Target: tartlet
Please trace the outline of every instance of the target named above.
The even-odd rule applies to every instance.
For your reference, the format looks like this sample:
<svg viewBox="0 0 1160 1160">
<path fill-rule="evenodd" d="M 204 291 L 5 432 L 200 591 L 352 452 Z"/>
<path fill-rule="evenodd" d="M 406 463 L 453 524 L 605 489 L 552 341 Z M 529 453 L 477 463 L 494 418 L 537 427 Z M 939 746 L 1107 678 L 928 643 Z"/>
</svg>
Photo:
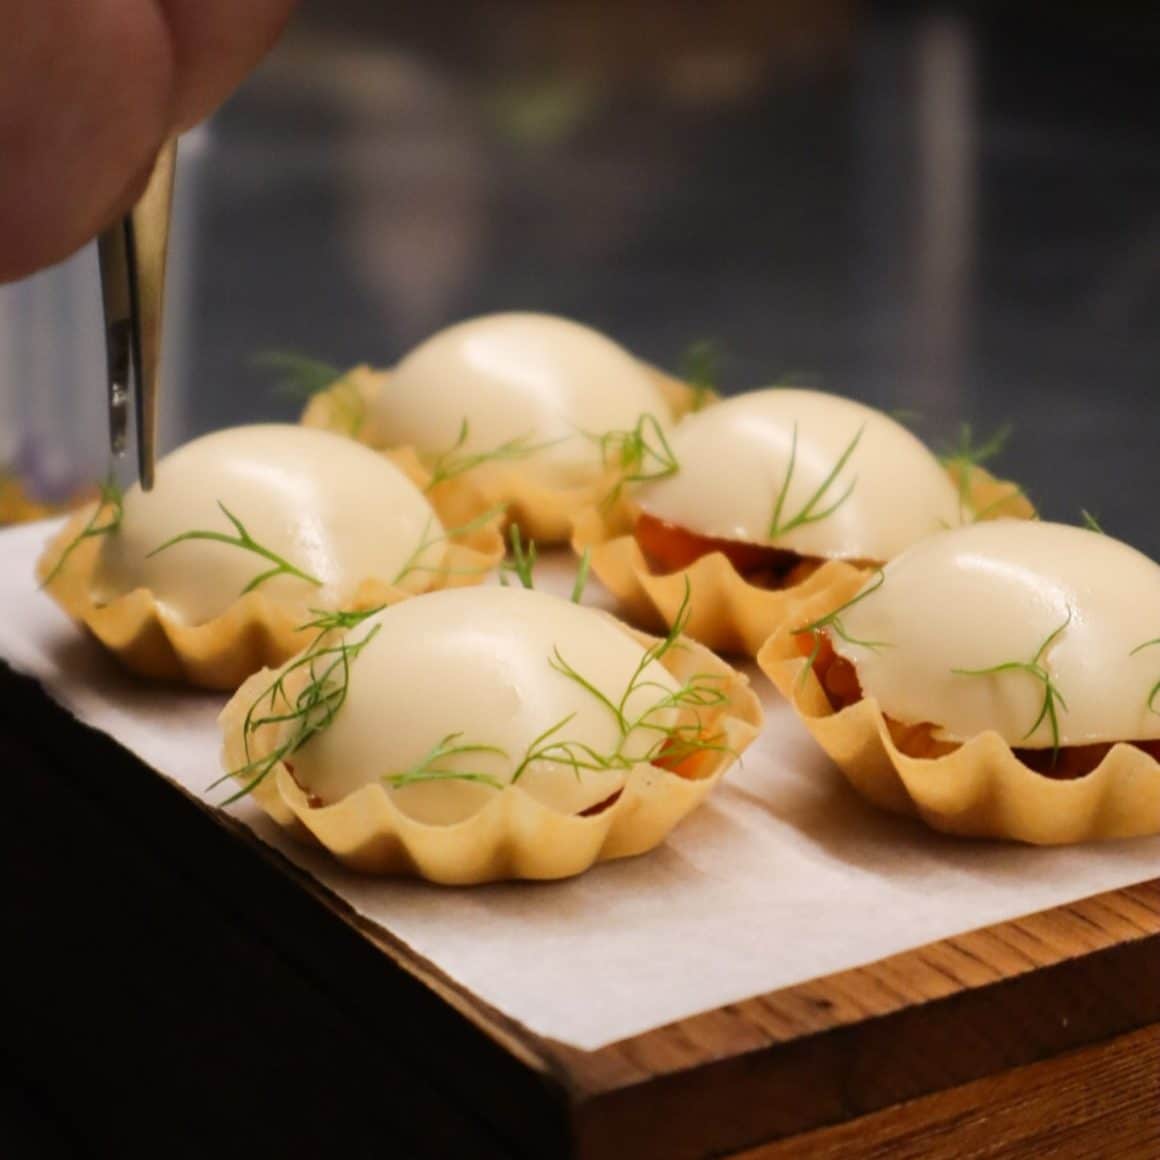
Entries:
<svg viewBox="0 0 1160 1160">
<path fill-rule="evenodd" d="M 794 619 L 763 646 L 757 660 L 856 789 L 877 806 L 918 815 L 938 831 L 1052 844 L 1160 833 L 1160 566 L 1130 547 L 1093 531 L 1051 523 L 1000 521 L 944 532 L 911 548 L 867 581 L 851 579 L 836 606 L 813 597 L 798 604 Z"/>
<path fill-rule="evenodd" d="M 312 633 L 303 627 L 320 610 L 376 606 L 444 586 L 479 582 L 504 554 L 498 513 L 453 511 L 455 522 L 397 466 L 375 452 L 325 432 L 277 424 L 231 428 L 199 438 L 165 457 L 157 466 L 155 487 L 147 494 L 136 484 L 123 494 L 107 487 L 99 502 L 80 511 L 50 543 L 37 565 L 38 576 L 49 594 L 129 668 L 151 678 L 231 690 L 256 669 L 284 661 L 306 645 Z"/>
<path fill-rule="evenodd" d="M 1029 517 L 1035 513 L 1017 486 L 995 480 L 979 466 L 961 461 L 944 465 L 905 427 L 881 412 L 845 398 L 811 390 L 774 388 L 739 395 L 686 418 L 667 436 L 666 455 L 654 454 L 652 477 L 614 490 L 609 501 L 592 505 L 577 515 L 572 541 L 576 551 L 590 550 L 592 570 L 616 597 L 628 618 L 649 627 L 671 623 L 688 583 L 693 593 L 688 634 L 719 651 L 755 654 L 796 601 L 852 581 L 929 534 L 979 518 Z"/>
<path fill-rule="evenodd" d="M 704 649 L 671 635 L 660 641 L 629 630 L 607 614 L 534 591 L 492 587 L 436 593 L 362 618 L 347 617 L 281 671 L 254 674 L 221 713 L 224 767 L 274 819 L 302 839 L 317 841 L 347 866 L 366 873 L 415 875 L 444 884 L 471 884 L 510 878 L 551 879 L 579 874 L 597 861 L 640 854 L 661 843 L 676 824 L 699 804 L 760 729 L 762 712 L 746 680 Z"/>
<path fill-rule="evenodd" d="M 665 428 L 704 398 L 690 387 L 646 365 L 598 331 L 566 319 L 531 312 L 482 316 L 445 328 L 415 348 L 388 372 L 359 366 L 310 400 L 301 422 L 347 434 L 375 448 L 412 453 L 437 478 L 474 492 L 485 506 L 504 504 L 525 534 L 543 543 L 567 541 L 574 513 L 607 489 L 605 479 L 641 423 Z"/>
</svg>

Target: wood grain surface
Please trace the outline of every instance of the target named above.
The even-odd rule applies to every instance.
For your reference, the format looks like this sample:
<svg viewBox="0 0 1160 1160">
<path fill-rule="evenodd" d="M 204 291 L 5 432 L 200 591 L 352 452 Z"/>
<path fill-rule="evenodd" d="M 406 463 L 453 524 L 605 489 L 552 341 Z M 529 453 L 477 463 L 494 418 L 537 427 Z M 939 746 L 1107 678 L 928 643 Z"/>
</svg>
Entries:
<svg viewBox="0 0 1160 1160">
<path fill-rule="evenodd" d="M 1020 1157 L 1051 1157 L 1055 1160 L 1153 1160 L 1160 1155 L 1160 1028 L 1152 1027 L 1095 1046 L 916 1100 L 837 1126 L 737 1154 L 735 1160 L 841 1160 L 853 1156 L 873 1160 L 1013 1160 Z"/>
<path fill-rule="evenodd" d="M 590 1053 L 537 1037 L 478 1000 L 230 821 L 151 772 L 109 739 L 87 729 L 49 702 L 35 685 L 0 670 L 0 738 L 24 775 L 9 790 L 9 878 L 31 885 L 20 894 L 15 957 L 27 1003 L 9 1010 L 8 1067 L 23 1083 L 83 1092 L 88 1110 L 68 1130 L 117 1129 L 115 1111 L 125 1078 L 102 1067 L 104 1044 L 115 1037 L 134 1045 L 140 1059 L 165 1058 L 164 1082 L 147 1066 L 135 1077 L 156 1104 L 156 1120 L 138 1112 L 137 1129 L 198 1110 L 189 1155 L 222 1130 L 300 1155 L 307 1140 L 343 1141 L 357 1155 L 383 1145 L 382 1115 L 408 1115 L 405 1154 L 675 1158 L 722 1154 L 766 1144 L 764 1155 L 1038 1155 L 1052 1143 L 1052 1124 L 1075 1124 L 1058 1139 L 1115 1141 L 1116 1155 L 1153 1157 L 1160 1013 L 1160 881 L 1106 894 L 687 1019 Z M 249 1100 L 224 1110 L 207 1099 L 206 1071 L 235 1056 L 249 1075 Z M 312 1077 L 310 1097 L 287 1112 L 284 1103 L 300 1066 Z M 85 961 L 101 1002 L 73 981 Z M 1107 1091 L 1091 1082 L 1091 1065 L 1108 1075 Z"/>
</svg>

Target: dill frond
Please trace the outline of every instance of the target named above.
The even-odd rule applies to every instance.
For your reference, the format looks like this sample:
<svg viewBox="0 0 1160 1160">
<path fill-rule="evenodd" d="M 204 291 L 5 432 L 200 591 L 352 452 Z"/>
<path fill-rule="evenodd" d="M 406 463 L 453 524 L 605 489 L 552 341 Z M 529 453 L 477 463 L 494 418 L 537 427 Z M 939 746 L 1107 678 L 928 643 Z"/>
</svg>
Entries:
<svg viewBox="0 0 1160 1160">
<path fill-rule="evenodd" d="M 234 535 L 210 530 L 191 530 L 173 537 L 148 553 L 146 558 L 150 558 L 182 542 L 205 541 L 220 543 L 247 551 L 271 563 L 273 567 L 258 574 L 243 587 L 241 595 L 247 594 L 274 577 L 281 575 L 290 575 L 317 587 L 322 587 L 322 581 L 301 569 L 272 550 L 254 540 L 240 519 L 236 516 L 219 500 L 216 504 L 236 531 Z"/>
<path fill-rule="evenodd" d="M 431 477 L 425 488 L 428 492 L 437 486 L 488 463 L 521 460 L 565 441 L 565 437 L 534 443 L 531 433 L 513 438 L 489 450 L 471 453 L 462 451 L 470 436 L 470 423 L 465 417 L 461 423 L 457 438 L 450 448 L 436 456 L 431 466 Z"/>
<path fill-rule="evenodd" d="M 488 570 L 488 566 L 469 569 L 454 569 L 444 565 L 437 566 L 422 563 L 423 554 L 436 545 L 477 531 L 506 511 L 506 505 L 498 504 L 463 524 L 443 530 L 437 534 L 432 534 L 433 516 L 429 516 L 415 548 L 406 559 L 390 584 L 397 585 L 408 576 L 420 572 L 442 575 L 468 575 L 479 574 Z"/>
<path fill-rule="evenodd" d="M 395 788 L 426 782 L 456 780 L 484 784 L 496 789 L 503 789 L 504 783 L 499 779 L 482 771 L 460 770 L 450 770 L 439 767 L 438 763 L 449 759 L 466 755 L 492 754 L 506 758 L 508 754 L 504 749 L 491 745 L 460 743 L 462 732 L 454 732 L 447 735 L 438 742 L 411 768 L 397 773 L 383 775 L 381 780 Z"/>
<path fill-rule="evenodd" d="M 43 580 L 40 587 L 45 588 L 58 577 L 69 559 L 84 540 L 109 534 L 119 529 L 123 519 L 123 492 L 110 472 L 100 486 L 100 494 L 93 512 L 86 524 L 63 550 L 53 567 Z M 107 512 L 107 516 L 102 523 L 100 518 Z"/>
<path fill-rule="evenodd" d="M 1069 606 L 1067 617 L 1045 638 L 1029 661 L 1009 661 L 985 668 L 973 669 L 952 668 L 952 674 L 970 677 L 989 676 L 1009 672 L 1023 672 L 1041 683 L 1044 690 L 1044 698 L 1038 714 L 1031 726 L 1024 735 L 1023 739 L 1030 737 L 1044 720 L 1048 720 L 1052 736 L 1052 765 L 1057 760 L 1060 744 L 1058 710 L 1068 711 L 1068 707 L 1049 670 L 1043 662 L 1044 655 L 1070 624 L 1073 618 L 1073 611 Z"/>
<path fill-rule="evenodd" d="M 975 468 L 981 467 L 998 457 L 1004 450 L 1014 430 L 1010 423 L 1004 423 L 988 436 L 976 441 L 972 424 L 963 422 L 955 442 L 942 450 L 938 458 L 945 468 L 954 469 L 957 475 L 958 497 L 960 521 L 971 508 L 970 498 L 972 478 Z M 1025 498 L 1025 493 L 1019 485 L 1013 485 L 1011 492 L 998 498 L 982 510 L 973 512 L 972 522 L 983 520 L 1004 504 L 1019 498 Z"/>
<path fill-rule="evenodd" d="M 1096 516 L 1085 508 L 1081 508 L 1080 513 L 1082 526 L 1086 529 L 1097 533 L 1103 535 L 1107 534 Z"/>
<path fill-rule="evenodd" d="M 591 547 L 585 547 L 579 562 L 577 572 L 570 595 L 571 603 L 580 604 L 590 576 L 591 558 Z"/>
<path fill-rule="evenodd" d="M 1160 708 L 1156 707 L 1157 698 L 1160 697 L 1160 679 L 1158 679 L 1148 692 L 1146 703 L 1149 710 L 1155 714 L 1160 715 Z M 1148 648 L 1160 645 L 1160 637 L 1156 637 L 1141 644 L 1132 650 L 1128 656 L 1134 656 Z"/>
<path fill-rule="evenodd" d="M 514 576 L 522 587 L 529 590 L 534 589 L 534 573 L 537 557 L 537 548 L 534 540 L 529 540 L 525 546 L 518 524 L 512 524 L 509 530 L 510 551 L 500 565 L 499 579 L 502 586 L 509 586 L 509 576 Z"/>
<path fill-rule="evenodd" d="M 694 413 L 702 409 L 717 392 L 721 375 L 722 350 L 719 344 L 711 340 L 700 340 L 691 344 L 680 359 L 681 377 L 693 390 L 693 399 L 690 412 Z"/>
<path fill-rule="evenodd" d="M 849 600 L 825 615 L 793 631 L 792 636 L 811 634 L 812 648 L 805 665 L 798 677 L 799 684 L 803 683 L 816 662 L 823 644 L 822 631 L 831 630 L 845 642 L 877 652 L 893 646 L 888 642 L 865 640 L 853 636 L 846 628 L 842 617 L 850 609 L 880 589 L 885 581 L 885 571 L 879 567 L 872 581 Z"/>
<path fill-rule="evenodd" d="M 353 437 L 359 434 L 366 421 L 366 403 L 355 387 L 344 381 L 345 372 L 335 365 L 291 351 L 269 350 L 257 353 L 251 361 L 254 366 L 281 372 L 281 377 L 275 384 L 275 389 L 279 394 L 305 402 L 323 391 L 328 391 L 334 415 L 342 421 L 349 434 Z"/>
<path fill-rule="evenodd" d="M 616 501 L 626 485 L 650 482 L 670 477 L 679 471 L 680 465 L 660 423 L 650 412 L 640 415 L 634 427 L 628 430 L 612 430 L 599 435 L 587 434 L 588 438 L 599 446 L 603 467 L 616 472 L 617 482 L 603 501 L 606 506 Z"/>
<path fill-rule="evenodd" d="M 853 455 L 865 431 L 865 423 L 860 427 L 822 482 L 796 514 L 783 520 L 783 513 L 796 466 L 798 441 L 798 425 L 795 421 L 792 432 L 790 454 L 784 479 L 776 500 L 767 536 L 769 540 L 774 540 L 797 528 L 822 521 L 832 515 L 851 495 L 857 483 L 856 475 L 839 496 L 822 509 L 818 507 Z"/>
<path fill-rule="evenodd" d="M 343 371 L 332 364 L 296 352 L 283 350 L 265 350 L 254 355 L 251 362 L 253 366 L 278 372 L 283 376 L 275 383 L 275 389 L 280 393 L 304 401 L 328 387 L 343 375 Z"/>
<path fill-rule="evenodd" d="M 361 639 L 351 642 L 344 639 L 332 644 L 326 642 L 330 632 L 323 630 L 314 642 L 258 695 L 247 711 L 241 727 L 246 761 L 213 783 L 211 789 L 230 778 L 244 782 L 241 787 L 222 804 L 228 805 L 251 793 L 269 774 L 279 762 L 283 762 L 314 736 L 330 727 L 346 700 L 349 688 L 351 665 L 382 627 L 375 624 Z M 289 725 L 288 735 L 263 758 L 252 757 L 251 742 L 253 734 L 264 726 Z M 305 671 L 307 682 L 293 699 L 287 690 L 287 682 L 294 674 Z M 373 612 L 354 614 L 364 619 Z"/>
</svg>

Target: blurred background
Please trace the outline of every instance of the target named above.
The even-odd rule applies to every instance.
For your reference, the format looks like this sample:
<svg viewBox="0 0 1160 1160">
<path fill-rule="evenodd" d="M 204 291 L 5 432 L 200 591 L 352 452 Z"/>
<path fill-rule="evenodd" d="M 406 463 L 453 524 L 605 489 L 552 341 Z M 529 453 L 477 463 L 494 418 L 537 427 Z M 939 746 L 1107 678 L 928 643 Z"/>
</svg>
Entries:
<svg viewBox="0 0 1160 1160">
<path fill-rule="evenodd" d="M 794 378 L 899 411 L 937 451 L 968 421 L 980 437 L 1009 422 L 1014 430 L 997 468 L 1020 479 L 1046 515 L 1075 521 L 1084 506 L 1112 533 L 1160 556 L 1160 529 L 1152 510 L 1160 432 L 1160 143 L 1157 132 L 1160 23 L 1150 6 L 896 6 L 796 0 L 675 4 L 672 0 L 513 0 L 405 5 L 368 0 L 306 0 L 284 40 L 226 108 L 182 143 L 171 274 L 162 432 L 166 447 L 226 423 L 296 416 L 300 407 L 254 359 L 263 350 L 293 351 L 339 365 L 390 362 L 445 323 L 487 310 L 530 309 L 561 313 L 602 328 L 641 356 L 678 372 L 692 343 L 713 343 L 721 387 L 731 391 Z M 41 510 L 27 501 L 63 502 L 105 473 L 103 353 L 95 255 L 90 250 L 0 294 L 0 520 Z"/>
</svg>

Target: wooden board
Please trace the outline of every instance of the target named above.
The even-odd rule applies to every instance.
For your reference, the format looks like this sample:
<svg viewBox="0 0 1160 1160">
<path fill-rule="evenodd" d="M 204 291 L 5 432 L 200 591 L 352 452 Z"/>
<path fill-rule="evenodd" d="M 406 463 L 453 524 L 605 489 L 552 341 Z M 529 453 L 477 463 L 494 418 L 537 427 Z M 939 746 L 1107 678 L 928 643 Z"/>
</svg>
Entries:
<svg viewBox="0 0 1160 1160">
<path fill-rule="evenodd" d="M 144 1066 L 136 1082 L 151 1093 L 131 1122 L 144 1132 L 152 1109 L 162 1126 L 185 1114 L 191 1155 L 226 1132 L 299 1154 L 341 1143 L 359 1154 L 389 1141 L 407 1154 L 684 1157 L 767 1146 L 758 1156 L 818 1155 L 884 1155 L 959 1131 L 978 1134 L 987 1106 L 1018 1108 L 1024 1092 L 1042 1126 L 1066 1121 L 1084 1084 L 1084 1058 L 1117 1067 L 1123 1147 L 1157 1139 L 1160 1014 L 1160 881 L 1100 896 L 686 1019 L 591 1053 L 540 1038 L 478 1001 L 229 820 L 147 770 L 113 742 L 80 726 L 29 682 L 0 669 L 0 738 L 15 779 L 8 797 L 9 879 L 22 882 L 16 960 L 26 1001 L 12 1014 L 8 1064 L 32 1090 L 68 1081 L 87 1101 L 67 1132 L 98 1131 L 126 1078 L 101 1067 L 98 1027 L 136 1047 L 142 1058 L 169 1053 L 164 1086 Z M 94 966 L 94 945 L 101 947 L 98 999 L 75 985 L 78 960 Z M 242 1102 L 208 1098 L 223 1080 L 247 1093 Z"/>
</svg>

